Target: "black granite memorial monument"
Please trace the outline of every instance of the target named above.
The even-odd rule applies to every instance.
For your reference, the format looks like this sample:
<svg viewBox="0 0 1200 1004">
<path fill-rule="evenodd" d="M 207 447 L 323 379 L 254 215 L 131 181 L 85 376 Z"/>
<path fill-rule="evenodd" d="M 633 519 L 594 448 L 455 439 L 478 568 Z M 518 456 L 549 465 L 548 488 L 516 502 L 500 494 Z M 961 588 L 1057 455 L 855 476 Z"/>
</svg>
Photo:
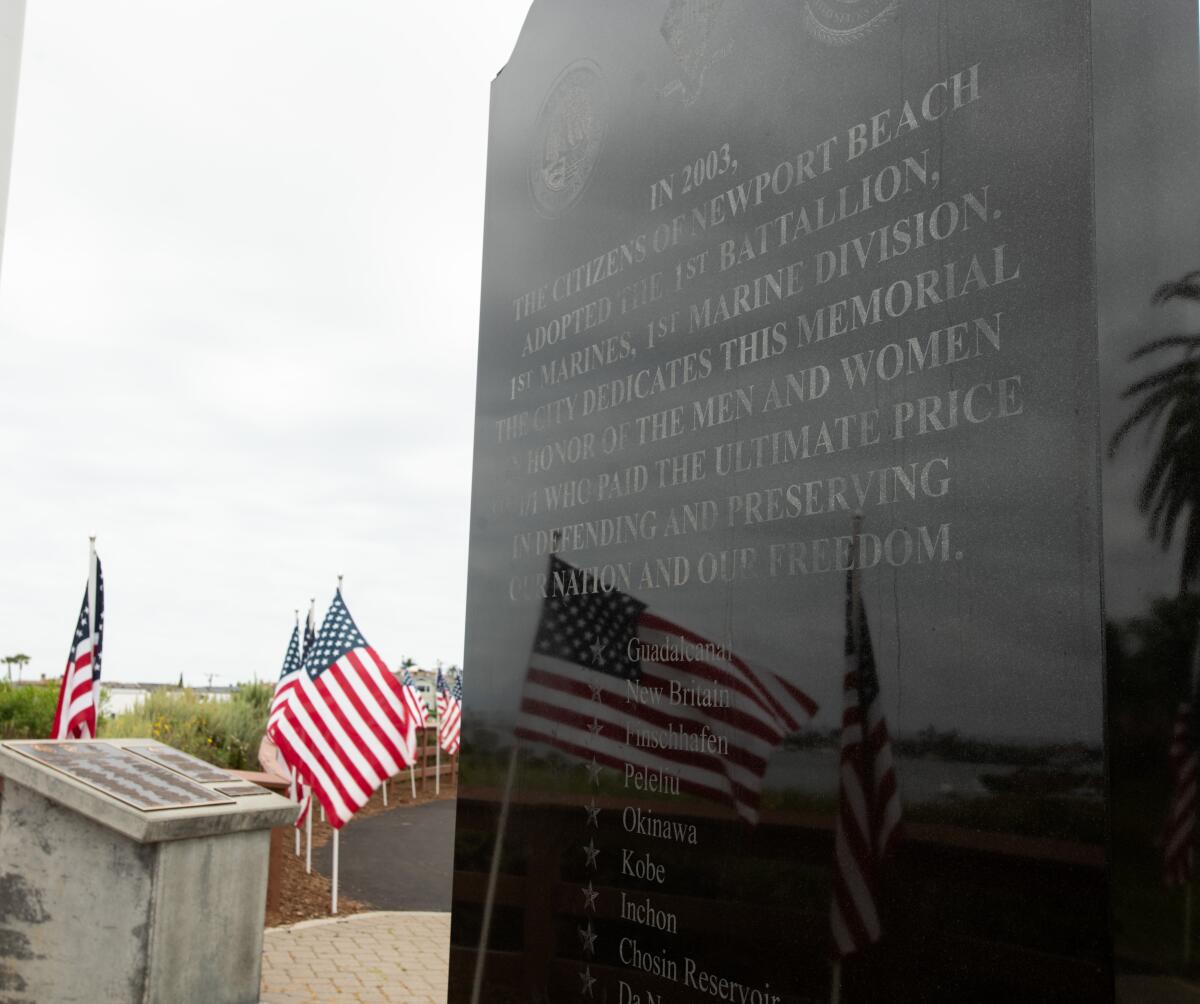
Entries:
<svg viewBox="0 0 1200 1004">
<path fill-rule="evenodd" d="M 1113 995 L 1105 779 L 1102 433 L 1101 275 L 1120 258 L 1098 242 L 1098 197 L 1114 198 L 1113 171 L 1097 157 L 1097 63 L 1120 51 L 1097 2 L 991 0 L 673 0 L 535 3 L 510 62 L 493 84 L 476 416 L 462 769 L 458 811 L 450 1001 L 790 1004 L 803 1001 L 1110 1001 Z"/>
</svg>

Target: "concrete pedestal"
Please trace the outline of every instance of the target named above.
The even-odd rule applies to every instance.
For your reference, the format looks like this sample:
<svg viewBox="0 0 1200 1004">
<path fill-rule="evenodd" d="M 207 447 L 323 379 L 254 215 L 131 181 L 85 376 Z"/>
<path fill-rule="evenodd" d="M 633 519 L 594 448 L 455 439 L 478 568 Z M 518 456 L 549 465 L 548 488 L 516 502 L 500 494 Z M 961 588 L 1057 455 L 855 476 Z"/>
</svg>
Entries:
<svg viewBox="0 0 1200 1004">
<path fill-rule="evenodd" d="M 298 809 L 275 794 L 238 798 L 232 804 L 142 812 L 0 745 L 0 772 L 6 779 L 0 811 L 0 1000 L 5 1004 L 184 1004 L 252 1004 L 259 999 L 261 952 L 271 827 L 292 822 Z"/>
</svg>

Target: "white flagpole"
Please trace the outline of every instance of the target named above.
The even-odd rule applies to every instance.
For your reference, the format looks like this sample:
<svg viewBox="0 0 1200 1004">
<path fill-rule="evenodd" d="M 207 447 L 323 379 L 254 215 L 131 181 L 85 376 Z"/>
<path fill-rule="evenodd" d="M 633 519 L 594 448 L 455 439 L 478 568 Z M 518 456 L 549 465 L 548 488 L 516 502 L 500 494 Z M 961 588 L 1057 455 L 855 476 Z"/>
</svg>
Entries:
<svg viewBox="0 0 1200 1004">
<path fill-rule="evenodd" d="M 480 1004 L 487 945 L 494 905 L 503 845 L 515 779 L 519 746 L 514 742 L 509 764 L 496 832 L 496 837 L 485 895 L 479 946 L 477 954 L 470 1004 Z"/>
<path fill-rule="evenodd" d="M 382 787 L 382 798 L 383 806 L 386 807 L 388 806 L 388 781 L 384 780 Z"/>
<path fill-rule="evenodd" d="M 339 845 L 340 829 L 334 827 L 333 836 L 332 865 L 332 914 L 337 915 L 339 874 Z M 341 593 L 343 582 L 343 575 L 339 574 L 337 578 L 337 592 Z M 323 820 L 325 817 L 324 808 L 322 807 Z"/>
<path fill-rule="evenodd" d="M 291 798 L 299 804 L 299 799 L 298 790 L 296 782 L 296 772 L 293 767 L 291 774 L 291 788 L 290 792 Z M 295 856 L 301 855 L 301 834 L 298 827 L 294 827 L 295 833 Z"/>
<path fill-rule="evenodd" d="M 96 650 L 97 606 L 97 595 L 98 589 L 97 572 L 98 562 L 96 548 L 96 536 L 89 536 L 89 558 L 87 591 L 88 603 L 88 627 L 92 650 L 93 666 L 98 656 Z M 94 732 L 92 739 L 98 733 L 100 693 L 99 681 L 96 681 L 97 685 L 92 687 L 92 695 L 94 707 Z"/>
<path fill-rule="evenodd" d="M 291 775 L 290 798 L 299 804 L 300 800 L 299 795 L 299 789 L 297 783 L 297 774 L 294 766 L 291 770 Z M 298 827 L 294 827 L 295 835 L 295 856 L 301 855 L 301 834 Z M 294 607 L 295 622 L 297 639 L 302 643 L 302 639 L 299 628 L 299 609 Z"/>
<path fill-rule="evenodd" d="M 306 873 L 311 875 L 312 867 L 312 822 L 313 818 L 311 788 L 308 798 L 308 808 L 305 821 L 306 839 Z"/>
<path fill-rule="evenodd" d="M 333 834 L 332 867 L 332 912 L 335 916 L 338 911 L 339 855 L 339 845 L 340 829 L 334 829 Z"/>
<path fill-rule="evenodd" d="M 435 695 L 435 795 L 440 795 L 440 754 L 441 750 L 440 739 L 440 724 L 441 702 L 440 689 L 435 688 L 437 691 Z M 439 670 L 438 679 L 444 682 L 444 678 Z"/>
</svg>

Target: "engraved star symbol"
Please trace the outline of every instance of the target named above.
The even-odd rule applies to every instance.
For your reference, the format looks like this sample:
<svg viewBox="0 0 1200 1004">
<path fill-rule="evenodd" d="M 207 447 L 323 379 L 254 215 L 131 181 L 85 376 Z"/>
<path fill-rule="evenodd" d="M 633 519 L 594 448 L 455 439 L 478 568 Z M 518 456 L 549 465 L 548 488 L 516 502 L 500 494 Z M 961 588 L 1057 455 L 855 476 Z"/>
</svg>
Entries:
<svg viewBox="0 0 1200 1004">
<path fill-rule="evenodd" d="M 586 858 L 585 866 L 593 870 L 597 868 L 597 861 L 599 850 L 595 847 L 593 838 L 589 838 L 589 843 L 582 848 Z"/>
<path fill-rule="evenodd" d="M 603 662 L 605 646 L 604 643 L 598 639 L 589 646 L 592 656 L 592 660 L 595 664 Z"/>
<path fill-rule="evenodd" d="M 590 975 L 590 967 L 586 967 L 579 974 L 581 981 L 581 994 L 585 994 L 590 997 L 594 997 L 593 989 L 596 979 Z"/>
<path fill-rule="evenodd" d="M 587 825 L 598 828 L 598 818 L 600 809 L 596 804 L 593 797 L 588 806 L 584 806 L 588 816 Z"/>
<path fill-rule="evenodd" d="M 599 786 L 602 768 L 593 757 L 591 761 L 585 765 L 589 778 L 590 782 L 597 786 Z"/>
<path fill-rule="evenodd" d="M 582 928 L 577 930 L 581 940 L 582 950 L 587 954 L 595 956 L 595 948 L 597 936 L 593 929 L 590 919 L 586 929 Z"/>
<path fill-rule="evenodd" d="M 596 718 L 593 718 L 592 722 L 586 726 L 587 730 L 595 737 L 599 737 L 603 731 L 603 727 Z"/>
<path fill-rule="evenodd" d="M 598 894 L 590 879 L 586 887 L 581 887 L 581 891 L 584 898 L 584 908 L 595 913 L 596 907 L 595 905 Z"/>
<path fill-rule="evenodd" d="M 592 683 L 588 683 L 592 694 L 591 699 L 603 704 L 602 688 L 600 685 Z"/>
</svg>

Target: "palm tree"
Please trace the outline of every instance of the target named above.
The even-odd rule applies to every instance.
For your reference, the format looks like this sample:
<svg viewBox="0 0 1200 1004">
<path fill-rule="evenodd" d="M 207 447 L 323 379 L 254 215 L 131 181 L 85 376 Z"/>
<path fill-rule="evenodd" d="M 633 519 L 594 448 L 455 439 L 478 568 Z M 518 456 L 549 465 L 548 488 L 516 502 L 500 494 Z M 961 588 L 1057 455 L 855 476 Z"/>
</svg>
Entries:
<svg viewBox="0 0 1200 1004">
<path fill-rule="evenodd" d="M 10 683 L 12 679 L 12 668 L 15 664 L 18 668 L 18 681 L 24 666 L 31 660 L 29 655 L 22 653 L 17 653 L 0 659 L 8 668 L 7 673 Z"/>
<path fill-rule="evenodd" d="M 1139 509 L 1147 514 L 1149 535 L 1160 542 L 1164 550 L 1170 547 L 1183 520 L 1183 555 L 1180 573 L 1181 592 L 1200 578 L 1200 333 L 1168 335 L 1144 345 L 1129 356 L 1131 363 L 1160 352 L 1182 349 L 1182 358 L 1131 384 L 1122 394 L 1122 399 L 1138 399 L 1135 408 L 1114 433 L 1109 444 L 1109 457 L 1113 457 L 1126 437 L 1138 426 L 1145 426 L 1147 442 L 1161 427 L 1161 433 L 1139 493 Z M 1178 281 L 1162 284 L 1151 300 L 1156 306 L 1177 299 L 1200 304 L 1200 271 L 1191 272 Z"/>
</svg>

